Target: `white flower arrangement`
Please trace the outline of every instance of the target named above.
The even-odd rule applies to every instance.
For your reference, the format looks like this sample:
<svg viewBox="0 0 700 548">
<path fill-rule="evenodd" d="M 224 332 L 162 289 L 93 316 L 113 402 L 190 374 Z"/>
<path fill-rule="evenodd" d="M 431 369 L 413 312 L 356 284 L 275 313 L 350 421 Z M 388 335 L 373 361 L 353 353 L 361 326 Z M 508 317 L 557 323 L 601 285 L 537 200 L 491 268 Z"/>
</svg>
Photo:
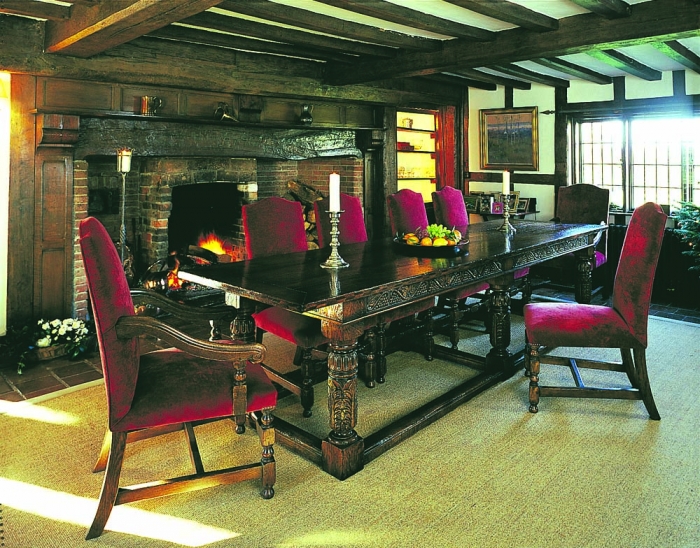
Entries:
<svg viewBox="0 0 700 548">
<path fill-rule="evenodd" d="M 78 319 L 67 318 L 63 320 L 56 319 L 49 321 L 42 319 L 37 322 L 38 328 L 38 332 L 35 342 L 35 347 L 42 348 L 64 344 L 66 345 L 67 354 L 72 357 L 76 356 L 82 351 L 89 335 L 89 331 L 86 324 L 82 320 Z"/>
</svg>

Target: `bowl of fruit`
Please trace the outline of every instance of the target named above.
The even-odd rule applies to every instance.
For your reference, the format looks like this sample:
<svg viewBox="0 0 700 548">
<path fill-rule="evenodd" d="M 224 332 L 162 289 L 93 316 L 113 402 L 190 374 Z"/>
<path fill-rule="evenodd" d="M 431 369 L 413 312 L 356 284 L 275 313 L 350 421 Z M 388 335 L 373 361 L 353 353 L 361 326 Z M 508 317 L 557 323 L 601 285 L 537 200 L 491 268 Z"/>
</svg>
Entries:
<svg viewBox="0 0 700 548">
<path fill-rule="evenodd" d="M 396 249 L 403 253 L 416 256 L 437 257 L 448 257 L 466 253 L 468 239 L 455 228 L 450 229 L 440 224 L 431 224 L 424 228 L 420 227 L 413 232 L 402 234 L 397 234 L 393 241 Z"/>
</svg>

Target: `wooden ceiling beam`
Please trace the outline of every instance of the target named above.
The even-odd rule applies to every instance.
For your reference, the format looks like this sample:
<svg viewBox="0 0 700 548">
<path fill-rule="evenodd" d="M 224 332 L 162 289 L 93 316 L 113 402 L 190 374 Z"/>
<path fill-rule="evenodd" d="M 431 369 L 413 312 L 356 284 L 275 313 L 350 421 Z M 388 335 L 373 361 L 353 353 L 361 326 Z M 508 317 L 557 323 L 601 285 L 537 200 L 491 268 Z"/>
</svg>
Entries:
<svg viewBox="0 0 700 548">
<path fill-rule="evenodd" d="M 543 66 L 577 78 L 599 84 L 610 84 L 614 81 L 610 76 L 596 72 L 592 70 L 561 59 L 553 58 L 536 58 L 531 61 Z"/>
<path fill-rule="evenodd" d="M 341 62 L 349 63 L 357 60 L 357 56 L 348 55 L 331 50 L 319 48 L 303 47 L 284 43 L 253 39 L 216 32 L 212 32 L 176 25 L 170 25 L 164 28 L 149 33 L 147 37 L 157 38 L 181 42 L 226 48 L 235 50 L 303 58 L 301 59 Z"/>
<path fill-rule="evenodd" d="M 349 71 L 328 67 L 326 81 L 335 85 L 365 82 L 389 78 L 425 75 L 440 72 L 452 72 L 457 68 L 471 68 L 528 60 L 534 58 L 546 58 L 586 52 L 594 48 L 606 50 L 610 49 L 697 36 L 698 22 L 697 6 L 693 0 L 664 0 L 637 4 L 629 17 L 612 20 L 602 19 L 594 13 L 583 14 L 562 19 L 558 30 L 547 33 L 535 33 L 520 29 L 501 31 L 494 42 L 486 43 L 473 42 L 469 43 L 459 39 L 446 42 L 441 51 L 432 53 L 403 53 L 390 61 L 370 61 L 358 63 L 355 70 Z"/>
<path fill-rule="evenodd" d="M 434 83 L 437 82 L 452 85 L 457 87 L 466 88 L 470 87 L 487 91 L 496 91 L 497 86 L 494 84 L 473 80 L 459 76 L 440 73 L 424 77 L 419 77 L 416 79 Z"/>
<path fill-rule="evenodd" d="M 482 41 L 490 41 L 495 39 L 495 33 L 484 29 L 463 24 L 428 14 L 403 6 L 380 0 L 315 0 L 321 3 L 379 19 L 443 35 Z"/>
<path fill-rule="evenodd" d="M 670 41 L 668 42 L 659 42 L 652 44 L 654 47 L 668 57 L 680 64 L 696 72 L 700 73 L 700 57 L 682 44 L 676 41 Z"/>
<path fill-rule="evenodd" d="M 41 19 L 59 21 L 67 20 L 70 18 L 71 6 L 64 6 L 56 4 L 50 4 L 34 0 L 3 0 L 0 4 L 0 13 L 4 13 L 16 15 L 22 15 Z"/>
<path fill-rule="evenodd" d="M 570 0 L 574 3 L 592 12 L 609 19 L 620 17 L 628 17 L 631 13 L 631 6 L 626 2 L 622 0 Z"/>
<path fill-rule="evenodd" d="M 385 31 L 375 27 L 343 20 L 302 9 L 274 3 L 266 0 L 225 0 L 218 7 L 224 10 L 324 33 L 335 36 L 392 47 L 401 48 L 418 51 L 434 51 L 440 47 L 440 41 L 421 37 L 411 36 L 395 32 Z"/>
<path fill-rule="evenodd" d="M 453 74 L 459 76 L 463 76 L 477 81 L 499 85 L 506 87 L 510 87 L 514 89 L 527 90 L 531 90 L 531 83 L 520 80 L 516 80 L 493 74 L 471 69 L 458 69 L 446 71 L 447 74 Z"/>
<path fill-rule="evenodd" d="M 447 2 L 455 5 L 498 20 L 507 22 L 526 29 L 536 32 L 545 32 L 557 30 L 559 26 L 558 20 L 526 8 L 520 5 L 504 0 L 490 0 L 486 2 L 483 0 L 445 0 Z"/>
<path fill-rule="evenodd" d="M 613 67 L 648 81 L 656 81 L 661 80 L 662 76 L 661 71 L 656 70 L 620 52 L 613 50 L 591 50 L 586 54 Z"/>
<path fill-rule="evenodd" d="M 266 24 L 209 12 L 205 12 L 183 19 L 180 23 L 197 27 L 216 30 L 244 36 L 290 44 L 323 48 L 338 52 L 377 57 L 394 57 L 396 50 L 386 46 L 346 40 L 279 26 Z"/>
<path fill-rule="evenodd" d="M 535 72 L 513 64 L 506 64 L 504 65 L 490 65 L 488 68 L 516 78 L 553 87 L 569 87 L 569 81 Z"/>
<path fill-rule="evenodd" d="M 47 21 L 45 29 L 45 51 L 52 53 L 62 53 L 79 57 L 90 57 L 188 16 L 198 13 L 218 4 L 221 0 L 160 0 L 156 2 L 152 0 L 124 0 L 119 2 L 102 2 L 98 4 L 76 4 L 72 6 L 70 19 L 66 21 Z"/>
</svg>

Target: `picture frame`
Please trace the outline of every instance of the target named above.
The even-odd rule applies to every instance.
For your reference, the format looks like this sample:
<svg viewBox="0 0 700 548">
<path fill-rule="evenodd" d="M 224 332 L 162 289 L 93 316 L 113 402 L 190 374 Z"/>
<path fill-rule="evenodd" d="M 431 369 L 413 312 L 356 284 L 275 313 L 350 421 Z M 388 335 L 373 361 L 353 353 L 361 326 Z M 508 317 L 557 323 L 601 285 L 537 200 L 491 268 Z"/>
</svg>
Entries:
<svg viewBox="0 0 700 548">
<path fill-rule="evenodd" d="M 504 212 L 504 203 L 500 201 L 494 201 L 491 205 L 491 209 L 490 213 L 496 215 L 502 215 Z"/>
<path fill-rule="evenodd" d="M 517 213 L 527 213 L 529 210 L 529 205 L 530 199 L 528 198 L 519 198 L 516 210 Z"/>
<path fill-rule="evenodd" d="M 478 210 L 480 196 L 473 196 L 465 196 L 464 199 L 467 212 L 471 212 L 476 213 Z"/>
<path fill-rule="evenodd" d="M 519 201 L 519 197 L 520 191 L 513 191 L 507 195 L 508 197 L 508 204 L 510 212 L 517 212 Z M 499 193 L 497 197 L 497 200 L 503 203 L 507 202 L 506 201 L 506 195 Z"/>
<path fill-rule="evenodd" d="M 479 196 L 478 212 L 483 214 L 487 214 L 491 212 L 491 206 L 495 198 L 491 195 L 482 194 L 484 195 Z"/>
<path fill-rule="evenodd" d="M 485 169 L 513 170 L 526 171 L 537 171 L 539 167 L 538 126 L 538 106 L 529 107 L 502 109 L 480 109 L 480 168 Z"/>
</svg>

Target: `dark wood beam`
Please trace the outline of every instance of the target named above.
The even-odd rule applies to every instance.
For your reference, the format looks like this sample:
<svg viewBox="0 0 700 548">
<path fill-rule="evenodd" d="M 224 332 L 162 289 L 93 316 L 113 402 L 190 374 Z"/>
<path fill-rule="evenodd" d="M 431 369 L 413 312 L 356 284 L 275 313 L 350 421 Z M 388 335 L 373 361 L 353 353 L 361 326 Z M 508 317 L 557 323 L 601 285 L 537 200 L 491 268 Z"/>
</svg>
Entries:
<svg viewBox="0 0 700 548">
<path fill-rule="evenodd" d="M 472 87 L 473 88 L 489 91 L 494 91 L 498 88 L 495 84 L 474 80 L 455 75 L 443 74 L 436 74 L 425 77 L 418 77 L 420 79 L 431 82 L 437 82 L 444 83 L 459 87 L 466 88 Z"/>
<path fill-rule="evenodd" d="M 175 25 L 170 25 L 147 34 L 147 36 L 169 40 L 221 47 L 241 51 L 246 51 L 302 58 L 306 59 L 349 63 L 357 60 L 357 56 L 348 55 L 330 49 L 307 47 L 265 40 L 259 40 L 215 32 L 208 31 Z M 387 49 L 385 57 L 390 57 L 395 54 L 392 50 Z"/>
<path fill-rule="evenodd" d="M 35 0 L 2 0 L 0 3 L 0 13 L 29 16 L 41 19 L 59 21 L 66 20 L 70 18 L 71 7 L 54 4 L 49 4 Z"/>
<path fill-rule="evenodd" d="M 661 80 L 662 76 L 661 71 L 656 70 L 620 52 L 613 50 L 590 50 L 588 55 L 613 67 L 648 81 L 654 81 Z"/>
<path fill-rule="evenodd" d="M 473 79 L 479 81 L 522 90 L 530 90 L 532 85 L 528 82 L 507 78 L 502 76 L 471 69 L 457 69 L 455 70 L 445 71 L 449 74 L 453 74 Z"/>
<path fill-rule="evenodd" d="M 381 0 L 316 0 L 321 3 L 406 26 L 454 37 L 485 41 L 489 41 L 495 39 L 495 33 L 481 28 L 458 23 L 453 21 L 441 18 L 406 7 Z"/>
<path fill-rule="evenodd" d="M 344 20 L 319 14 L 306 10 L 292 7 L 263 0 L 225 0 L 217 7 L 233 12 L 256 17 L 267 20 L 325 33 L 335 36 L 387 46 L 404 48 L 419 51 L 434 51 L 440 47 L 439 41 L 382 30 L 375 27 Z"/>
<path fill-rule="evenodd" d="M 610 18 L 625 17 L 631 15 L 631 6 L 626 2 L 622 0 L 570 0 L 574 3 L 586 9 L 603 17 Z"/>
<path fill-rule="evenodd" d="M 540 57 L 547 58 L 585 52 L 594 48 L 605 50 L 660 41 L 666 41 L 697 36 L 698 22 L 697 6 L 693 0 L 666 0 L 636 4 L 630 17 L 612 20 L 602 19 L 594 13 L 583 14 L 562 19 L 558 30 L 547 33 L 535 33 L 520 29 L 499 32 L 495 41 L 490 43 L 468 42 L 459 39 L 446 42 L 441 51 L 432 53 L 408 53 L 400 55 L 390 61 L 372 61 L 358 63 L 355 70 L 347 71 L 328 67 L 327 82 L 335 84 L 348 84 L 397 77 L 425 75 L 440 72 L 452 71 L 456 68 L 472 68 L 527 60 Z"/>
<path fill-rule="evenodd" d="M 528 9 L 520 5 L 504 0 L 446 0 L 447 2 L 498 20 L 507 22 L 526 29 L 537 32 L 546 32 L 558 29 L 559 23 L 556 19 Z"/>
<path fill-rule="evenodd" d="M 205 29 L 212 29 L 229 33 L 290 44 L 330 49 L 334 51 L 359 55 L 386 57 L 391 56 L 391 47 L 341 39 L 309 32 L 232 17 L 206 12 L 183 19 L 181 23 Z M 439 41 L 430 40 L 431 48 L 439 47 Z M 392 41 L 390 37 L 386 37 L 386 41 Z"/>
<path fill-rule="evenodd" d="M 670 41 L 668 42 L 658 42 L 652 44 L 654 47 L 665 55 L 682 65 L 696 72 L 700 73 L 700 57 L 682 44 L 676 41 Z"/>
<path fill-rule="evenodd" d="M 84 4 L 77 4 L 71 7 L 71 18 L 66 21 L 47 21 L 45 31 L 45 51 L 52 53 L 58 52 L 79 57 L 89 57 L 163 27 L 182 18 L 199 13 L 217 4 L 222 0 L 162 0 L 155 2 L 148 0 L 124 0 L 119 2 L 102 2 L 96 5 Z"/>
<path fill-rule="evenodd" d="M 553 87 L 569 87 L 569 82 L 570 81 L 538 73 L 513 64 L 507 64 L 503 65 L 490 65 L 489 68 L 520 79 Z"/>
<path fill-rule="evenodd" d="M 540 65 L 580 79 L 600 84 L 612 84 L 612 77 L 596 72 L 592 70 L 561 59 L 553 58 L 536 58 L 531 60 Z"/>
</svg>

